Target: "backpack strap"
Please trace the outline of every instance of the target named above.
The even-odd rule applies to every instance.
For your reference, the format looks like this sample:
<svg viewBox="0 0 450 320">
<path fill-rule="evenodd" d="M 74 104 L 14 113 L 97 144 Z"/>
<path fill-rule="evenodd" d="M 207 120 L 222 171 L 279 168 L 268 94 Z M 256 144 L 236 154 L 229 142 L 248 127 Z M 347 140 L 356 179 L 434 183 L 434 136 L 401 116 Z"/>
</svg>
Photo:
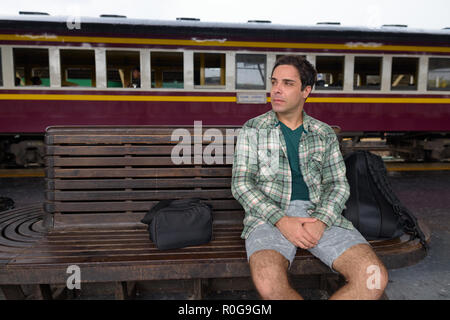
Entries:
<svg viewBox="0 0 450 320">
<path fill-rule="evenodd" d="M 406 233 L 410 234 L 412 238 L 419 238 L 421 243 L 425 249 L 428 249 L 428 245 L 424 233 L 420 228 L 417 219 L 400 201 L 395 194 L 389 181 L 387 178 L 387 171 L 383 161 L 380 157 L 369 152 L 364 152 L 369 170 L 379 191 L 382 193 L 385 198 L 392 206 L 394 211 L 400 219 L 400 222 Z"/>
</svg>

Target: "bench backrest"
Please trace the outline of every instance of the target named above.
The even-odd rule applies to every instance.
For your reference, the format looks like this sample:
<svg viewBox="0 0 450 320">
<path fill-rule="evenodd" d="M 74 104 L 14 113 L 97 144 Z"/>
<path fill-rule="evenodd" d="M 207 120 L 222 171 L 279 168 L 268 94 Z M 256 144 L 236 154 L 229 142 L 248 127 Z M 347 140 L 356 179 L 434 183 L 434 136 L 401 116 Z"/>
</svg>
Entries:
<svg viewBox="0 0 450 320">
<path fill-rule="evenodd" d="M 44 207 L 46 212 L 45 225 L 49 228 L 63 229 L 116 227 L 145 228 L 140 220 L 149 209 L 160 200 L 196 197 L 202 198 L 213 206 L 215 223 L 242 224 L 243 209 L 233 197 L 230 190 L 232 158 L 238 130 L 234 127 L 170 127 L 164 126 L 112 127 L 104 126 L 70 127 L 56 126 L 46 129 L 46 201 Z"/>
</svg>

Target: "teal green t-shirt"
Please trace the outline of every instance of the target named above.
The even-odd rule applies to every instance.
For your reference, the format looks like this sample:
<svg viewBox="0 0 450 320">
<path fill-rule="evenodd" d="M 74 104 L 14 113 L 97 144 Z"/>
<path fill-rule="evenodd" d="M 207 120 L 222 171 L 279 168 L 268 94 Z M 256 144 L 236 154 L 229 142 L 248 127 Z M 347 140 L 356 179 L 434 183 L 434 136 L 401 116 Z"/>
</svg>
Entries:
<svg viewBox="0 0 450 320">
<path fill-rule="evenodd" d="M 310 200 L 308 188 L 304 181 L 302 174 L 300 170 L 299 159 L 299 144 L 301 136 L 303 132 L 303 124 L 295 130 L 292 130 L 280 121 L 280 126 L 286 143 L 289 163 L 291 171 L 292 177 L 292 189 L 291 200 Z"/>
</svg>

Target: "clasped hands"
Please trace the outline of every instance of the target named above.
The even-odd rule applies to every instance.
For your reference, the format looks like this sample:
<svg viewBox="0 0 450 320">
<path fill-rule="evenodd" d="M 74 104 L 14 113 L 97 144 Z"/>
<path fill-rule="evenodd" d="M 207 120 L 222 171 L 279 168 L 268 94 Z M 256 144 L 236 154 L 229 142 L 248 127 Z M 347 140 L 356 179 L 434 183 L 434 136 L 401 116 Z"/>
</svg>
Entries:
<svg viewBox="0 0 450 320">
<path fill-rule="evenodd" d="M 293 217 L 289 216 L 283 216 L 275 225 L 280 231 L 284 236 L 284 237 L 296 246 L 304 249 L 308 249 L 312 248 L 317 245 L 324 232 L 326 225 L 318 219 L 314 218 Z"/>
</svg>

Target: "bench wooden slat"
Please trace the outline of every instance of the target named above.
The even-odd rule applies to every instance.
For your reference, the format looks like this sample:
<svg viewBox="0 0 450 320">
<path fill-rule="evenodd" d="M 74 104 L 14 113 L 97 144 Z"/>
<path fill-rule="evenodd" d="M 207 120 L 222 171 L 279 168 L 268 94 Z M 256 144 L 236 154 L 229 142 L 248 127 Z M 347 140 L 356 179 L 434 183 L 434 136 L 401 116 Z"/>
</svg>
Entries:
<svg viewBox="0 0 450 320">
<path fill-rule="evenodd" d="M 107 255 L 112 254 L 116 255 L 127 254 L 133 252 L 137 254 L 146 253 L 152 253 L 160 255 L 170 252 L 195 252 L 210 251 L 216 248 L 223 251 L 229 248 L 233 248 L 243 250 L 243 240 L 238 236 L 230 237 L 226 237 L 215 239 L 209 243 L 201 246 L 193 246 L 186 248 L 174 250 L 166 250 L 162 251 L 157 249 L 155 245 L 147 238 L 121 238 L 107 239 L 103 238 L 97 239 L 92 239 L 79 243 L 74 239 L 70 238 L 56 241 L 43 241 L 37 249 L 27 253 L 26 256 L 31 257 L 41 257 L 50 256 L 54 257 L 76 255 Z"/>
<path fill-rule="evenodd" d="M 206 177 L 210 176 L 229 177 L 231 176 L 231 168 L 217 168 L 129 168 L 131 169 L 123 168 L 117 170 L 101 168 L 85 169 L 55 169 L 53 178 L 125 178 L 129 177 L 138 178 L 175 177 Z"/>
<path fill-rule="evenodd" d="M 58 201 L 101 201 L 114 199 L 117 200 L 150 200 L 173 199 L 173 191 L 169 190 L 131 190 L 129 191 L 65 191 L 47 192 L 47 199 Z M 191 190 L 177 190 L 177 196 L 189 198 L 189 197 L 209 199 L 232 199 L 231 189 L 201 190 Z"/>
<path fill-rule="evenodd" d="M 63 157 L 53 158 L 53 166 L 58 167 L 106 167 L 113 166 L 117 167 L 122 166 L 167 166 L 174 165 L 173 161 L 171 157 L 89 157 L 79 158 Z M 234 157 L 230 156 L 221 156 L 215 165 L 227 164 L 232 163 Z M 194 158 L 190 156 L 189 164 L 194 164 Z M 202 165 L 206 164 L 205 160 L 202 156 Z"/>
<path fill-rule="evenodd" d="M 20 256 L 15 258 L 11 265 L 19 265 L 21 264 L 34 265 L 38 264 L 43 265 L 49 264 L 53 265 L 62 264 L 79 264 L 81 268 L 83 264 L 96 264 L 101 263 L 106 266 L 111 263 L 120 262 L 124 262 L 128 265 L 138 264 L 143 262 L 150 263 L 158 262 L 163 264 L 178 261 L 182 263 L 186 263 L 202 261 L 210 262 L 231 259 L 235 260 L 246 261 L 246 253 L 242 246 L 240 250 L 223 252 L 222 251 L 219 257 L 214 251 L 197 253 L 189 252 L 183 253 L 179 251 L 170 252 L 168 251 L 160 255 L 147 254 L 137 255 L 133 254 L 119 255 L 115 255 L 111 254 L 106 256 L 89 256 L 79 257 L 75 256 L 71 257 L 53 257 L 31 258 Z"/>
<path fill-rule="evenodd" d="M 141 126 L 128 126 L 124 125 L 118 126 L 107 126 L 109 125 L 101 126 L 91 126 L 51 126 L 46 129 L 47 137 L 51 137 L 61 135 L 65 136 L 82 135 L 88 134 L 97 135 L 110 134 L 108 135 L 120 134 L 127 135 L 154 134 L 170 134 L 174 129 L 174 127 L 169 125 L 155 125 L 149 126 L 145 125 Z M 193 130 L 194 126 L 182 126 L 188 130 Z M 227 127 L 225 126 L 219 126 L 222 127 Z"/>
<path fill-rule="evenodd" d="M 63 135 L 56 135 L 52 136 L 52 144 L 116 144 L 120 145 L 125 144 L 144 144 L 148 145 L 155 144 L 177 144 L 180 140 L 176 136 L 172 141 L 171 137 L 171 133 L 166 133 L 168 134 L 158 135 L 151 134 L 147 135 L 116 135 L 112 134 L 92 135 L 87 134 L 71 135 L 67 136 Z"/>
<path fill-rule="evenodd" d="M 11 266 L 23 264 L 31 265 L 66 264 L 78 263 L 83 268 L 84 263 L 88 265 L 98 263 L 106 265 L 117 262 L 123 262 L 128 265 L 139 264 L 143 262 L 150 263 L 160 263 L 169 264 L 178 261 L 183 264 L 186 263 L 202 261 L 208 262 L 232 260 L 238 260 L 242 263 L 246 262 L 245 246 L 241 245 L 230 249 L 221 248 L 225 250 L 216 249 L 206 246 L 192 247 L 184 249 L 170 250 L 160 251 L 156 249 L 152 250 L 148 248 L 141 250 L 136 250 L 131 247 L 127 250 L 111 250 L 103 252 L 95 251 L 83 252 L 85 251 L 64 252 L 59 256 L 51 252 L 48 256 L 38 253 L 37 256 L 29 255 L 22 255 L 13 261 Z M 304 250 L 298 250 L 296 254 L 296 260 L 307 258 L 313 258 L 311 254 Z M 417 241 L 409 241 L 409 246 L 417 246 Z M 381 251 L 375 248 L 377 252 Z"/>
<path fill-rule="evenodd" d="M 48 237 L 49 238 L 43 241 L 39 244 L 43 246 L 47 245 L 52 247 L 55 246 L 62 246 L 63 244 L 70 245 L 70 248 L 100 248 L 98 247 L 104 248 L 108 246 L 130 246 L 134 248 L 136 246 L 141 246 L 146 248 L 155 247 L 153 243 L 149 242 L 149 237 L 148 233 L 144 233 L 140 234 L 136 231 L 136 235 L 120 236 L 107 236 L 105 235 L 101 237 L 88 237 L 82 238 L 78 236 L 75 237 L 71 236 L 52 238 Z M 240 233 L 227 236 L 214 236 L 214 242 L 203 245 L 207 247 L 219 245 L 225 246 L 228 245 L 233 245 L 234 242 L 238 242 L 242 244 L 242 240 L 240 237 Z M 37 249 L 38 251 L 42 249 Z"/>
<path fill-rule="evenodd" d="M 156 260 L 169 254 L 170 255 L 184 256 L 190 258 L 195 255 L 209 254 L 217 251 L 217 257 L 223 253 L 236 252 L 245 253 L 245 247 L 242 240 L 232 240 L 226 239 L 223 241 L 213 241 L 207 245 L 197 246 L 174 250 L 159 250 L 151 243 L 148 240 L 137 243 L 133 243 L 131 238 L 129 242 L 124 242 L 106 243 L 102 246 L 103 242 L 101 241 L 95 245 L 76 245 L 71 242 L 65 242 L 57 244 L 50 244 L 42 243 L 38 250 L 33 250 L 25 254 L 21 255 L 20 260 L 16 258 L 15 263 L 21 263 L 22 260 L 33 261 L 38 264 L 45 264 L 47 260 L 52 260 L 77 258 L 86 262 L 90 262 L 110 257 L 114 255 L 116 261 L 121 260 L 125 260 L 130 262 L 141 261 L 137 256 L 147 256 L 150 261 Z M 297 259 L 304 257 L 312 256 L 309 252 L 299 249 L 296 255 Z M 389 253 L 389 250 L 375 247 L 375 251 L 380 252 Z M 410 244 L 414 246 L 417 244 Z"/>
<path fill-rule="evenodd" d="M 58 145 L 52 146 L 51 145 L 46 147 L 46 154 L 54 156 L 58 155 L 60 156 L 64 155 L 71 156 L 80 156 L 84 155 L 91 156 L 103 155 L 107 156 L 120 155 L 165 155 L 170 156 L 172 152 L 173 146 L 159 146 L 156 148 L 153 146 L 62 146 Z"/>
<path fill-rule="evenodd" d="M 179 131 L 175 128 L 168 132 L 141 134 L 84 134 L 62 135 L 53 135 L 50 144 L 133 144 L 145 144 L 149 145 L 154 144 L 177 144 L 181 142 L 189 140 L 194 142 L 206 144 L 216 141 L 212 134 L 216 133 L 216 131 L 210 131 L 205 133 L 208 129 L 203 129 L 201 135 L 194 133 L 194 130 L 187 130 L 186 128 L 182 128 L 183 131 Z M 228 131 L 224 130 L 217 131 L 217 135 L 220 131 L 222 135 L 222 141 L 229 139 L 235 138 L 236 132 L 230 129 Z M 217 128 L 213 128 L 214 130 L 218 130 Z"/>
<path fill-rule="evenodd" d="M 54 224 L 53 228 L 58 230 L 83 229 L 92 229 L 96 230 L 104 228 L 118 229 L 125 228 L 136 230 L 145 228 L 146 226 L 140 222 L 140 221 L 148 210 L 141 212 L 133 212 L 111 213 L 106 208 L 102 208 L 103 212 L 91 212 L 89 211 L 82 214 L 73 214 L 67 211 L 64 214 L 58 213 L 53 214 L 54 218 Z M 216 225 L 221 225 L 233 223 L 236 224 L 242 224 L 244 213 L 242 209 L 232 211 L 228 210 L 222 211 L 213 211 L 213 223 Z"/>
<path fill-rule="evenodd" d="M 210 128 L 215 131 L 219 131 L 224 135 L 231 135 L 235 134 L 239 127 L 228 125 L 222 125 L 218 126 L 214 125 L 203 125 L 202 123 L 201 130 L 199 126 L 190 125 L 176 126 L 169 126 L 171 125 L 161 126 L 156 125 L 148 126 L 149 125 L 128 127 L 124 126 L 85 126 L 76 128 L 72 126 L 54 126 L 47 128 L 46 144 L 68 143 L 62 139 L 69 139 L 72 137 L 93 136 L 125 136 L 171 136 L 176 129 L 180 129 L 174 133 L 183 132 L 188 132 L 192 136 L 201 131 L 204 135 L 206 131 L 211 132 Z"/>
<path fill-rule="evenodd" d="M 51 205 L 53 205 L 54 212 L 94 212 L 99 211 L 110 212 L 137 211 L 146 212 L 153 206 L 159 202 L 157 201 L 153 201 L 113 202 L 112 201 L 106 202 L 55 202 Z M 215 210 L 241 210 L 242 208 L 236 200 L 205 200 L 205 202 L 211 204 Z"/>
<path fill-rule="evenodd" d="M 120 249 L 127 253 L 127 250 L 134 250 L 137 252 L 141 250 L 148 253 L 152 252 L 163 254 L 167 251 L 159 251 L 153 243 L 149 241 L 147 233 L 140 232 L 135 235 L 131 234 L 118 236 L 116 235 L 106 235 L 96 238 L 94 234 L 89 237 L 81 235 L 75 236 L 62 236 L 49 235 L 45 240 L 41 241 L 40 246 L 31 252 L 27 253 L 27 256 L 37 256 L 41 257 L 45 255 L 60 256 L 66 256 L 72 253 L 77 254 L 88 254 L 95 253 L 95 254 L 111 252 L 115 254 L 120 254 Z M 240 232 L 235 232 L 230 235 L 223 234 L 215 236 L 213 241 L 207 244 L 200 246 L 193 246 L 178 250 L 185 251 L 200 251 L 204 249 L 210 250 L 214 248 L 233 248 L 237 246 L 242 248 L 244 242 L 240 237 Z M 391 246 L 385 244 L 388 242 L 371 243 L 377 251 Z"/>
<path fill-rule="evenodd" d="M 141 145 L 75 145 L 64 146 L 58 145 L 46 147 L 46 153 L 55 156 L 93 156 L 91 157 L 100 156 L 124 156 L 128 155 L 141 156 L 172 156 L 172 150 L 176 155 L 180 155 L 180 152 L 185 150 L 190 151 L 190 156 L 200 156 L 204 154 L 211 154 L 216 149 L 222 152 L 223 156 L 227 155 L 231 157 L 233 154 L 234 148 L 227 151 L 227 145 L 215 145 L 211 146 L 203 144 L 201 149 L 194 148 L 193 145 L 187 145 L 191 148 L 185 147 L 182 145 L 177 149 L 173 151 L 174 148 L 176 144 L 173 145 L 159 145 L 155 146 Z"/>
<path fill-rule="evenodd" d="M 197 187 L 208 188 L 224 188 L 222 187 L 230 188 L 231 184 L 231 180 L 228 178 L 212 178 L 208 177 L 202 178 L 160 178 L 144 179 L 133 179 L 129 178 L 115 179 L 98 179 L 80 180 L 76 179 L 72 180 L 67 180 L 55 179 L 53 182 L 53 187 L 55 190 L 76 189 L 92 190 L 99 189 L 168 189 L 178 188 L 182 186 L 186 188 L 193 188 Z"/>
</svg>

